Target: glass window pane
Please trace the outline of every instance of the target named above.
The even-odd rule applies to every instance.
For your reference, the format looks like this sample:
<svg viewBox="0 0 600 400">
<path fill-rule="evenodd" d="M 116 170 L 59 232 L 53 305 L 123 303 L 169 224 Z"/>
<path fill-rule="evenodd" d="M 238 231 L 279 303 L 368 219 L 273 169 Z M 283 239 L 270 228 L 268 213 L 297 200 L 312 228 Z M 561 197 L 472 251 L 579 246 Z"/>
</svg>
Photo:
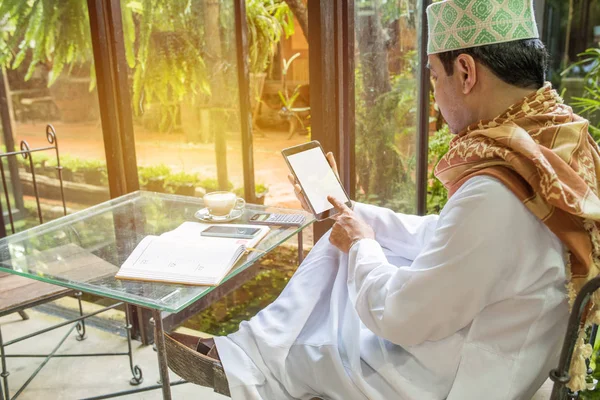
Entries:
<svg viewBox="0 0 600 400">
<path fill-rule="evenodd" d="M 221 189 L 230 190 L 243 194 L 243 173 L 238 90 L 233 1 L 212 0 L 191 2 L 182 0 L 133 2 L 121 0 L 124 30 L 124 41 L 128 62 L 137 158 L 141 188 L 154 191 L 200 196 L 204 193 Z"/>
<path fill-rule="evenodd" d="M 109 199 L 106 163 L 93 63 L 93 54 L 86 1 L 60 1 L 50 8 L 47 1 L 0 2 L 0 62 L 6 87 L 10 121 L 3 121 L 2 151 L 6 150 L 7 139 L 12 133 L 17 151 L 21 140 L 26 140 L 32 149 L 51 146 L 46 135 L 46 124 L 52 124 L 55 129 L 62 168 L 62 176 L 65 182 L 64 191 L 68 209 L 72 211 L 85 208 Z M 55 150 L 32 153 L 32 157 L 44 222 L 63 214 Z M 11 206 L 15 219 L 16 231 L 39 223 L 32 176 L 28 161 L 19 156 L 15 162 L 19 165 L 18 182 L 14 176 L 10 178 Z M 2 196 L 5 219 L 8 224 L 6 199 Z"/>
<path fill-rule="evenodd" d="M 257 106 L 253 113 L 255 178 L 257 183 L 264 186 L 269 190 L 265 199 L 265 204 L 297 208 L 301 207 L 287 178 L 289 170 L 281 154 L 282 149 L 310 141 L 310 90 L 309 83 L 308 42 L 298 21 L 294 19 L 293 30 L 284 28 L 284 23 L 290 20 L 276 18 L 282 29 L 281 41 L 277 45 L 277 49 L 271 62 L 262 73 L 257 67 L 251 68 L 250 81 L 253 87 L 253 76 L 265 75 L 259 102 L 253 101 Z M 279 2 L 277 7 L 283 10 L 290 10 L 285 2 Z M 249 0 L 246 6 L 256 8 L 259 1 Z M 247 14 L 252 18 L 255 13 L 250 9 Z"/>
<path fill-rule="evenodd" d="M 219 189 L 219 176 L 230 182 L 225 188 L 243 195 L 243 151 L 241 137 L 234 12 L 234 2 L 229 0 L 188 1 L 184 0 L 135 2 L 121 0 L 125 47 L 128 58 L 137 157 L 141 187 L 148 190 L 198 195 Z M 246 0 L 249 54 L 251 110 L 253 114 L 255 182 L 259 200 L 268 204 L 299 207 L 287 178 L 288 170 L 280 153 L 280 149 L 309 141 L 308 44 L 298 23 L 293 23 L 293 14 L 284 1 Z"/>
<path fill-rule="evenodd" d="M 417 46 L 418 13 L 416 0 L 358 0 L 355 4 L 355 30 L 357 47 L 355 64 L 356 122 L 356 199 L 360 201 L 389 207 L 397 211 L 411 213 L 416 211 L 415 192 L 416 121 L 417 93 Z"/>
</svg>

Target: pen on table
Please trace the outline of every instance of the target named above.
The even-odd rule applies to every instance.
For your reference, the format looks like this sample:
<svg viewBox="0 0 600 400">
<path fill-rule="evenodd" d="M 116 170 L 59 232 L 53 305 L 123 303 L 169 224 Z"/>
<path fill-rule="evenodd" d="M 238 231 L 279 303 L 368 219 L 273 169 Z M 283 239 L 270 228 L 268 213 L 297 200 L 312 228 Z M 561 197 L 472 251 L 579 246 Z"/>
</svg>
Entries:
<svg viewBox="0 0 600 400">
<path fill-rule="evenodd" d="M 244 248 L 248 251 L 250 251 L 262 253 L 266 253 L 265 251 L 258 249 L 250 247 L 248 247 Z"/>
</svg>

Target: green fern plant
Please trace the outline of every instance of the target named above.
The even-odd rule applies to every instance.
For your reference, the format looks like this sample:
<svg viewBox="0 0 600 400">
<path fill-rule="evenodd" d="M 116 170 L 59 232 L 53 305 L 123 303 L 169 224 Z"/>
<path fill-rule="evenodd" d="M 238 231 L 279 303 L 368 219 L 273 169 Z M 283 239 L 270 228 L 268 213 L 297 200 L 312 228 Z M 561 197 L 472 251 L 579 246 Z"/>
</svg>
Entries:
<svg viewBox="0 0 600 400">
<path fill-rule="evenodd" d="M 275 46 L 281 39 L 283 33 L 286 38 L 294 33 L 294 17 L 292 12 L 289 8 L 286 3 L 280 0 L 246 0 L 246 11 L 248 31 L 249 51 L 249 70 L 253 73 L 259 73 L 264 72 L 275 54 L 276 48 Z"/>
<path fill-rule="evenodd" d="M 205 63 L 205 43 L 212 38 L 205 37 L 202 24 L 203 10 L 202 2 L 162 0 L 128 0 L 122 2 L 123 39 L 127 64 L 133 71 L 132 101 L 134 113 L 139 116 L 150 103 L 159 103 L 161 108 L 160 131 L 171 130 L 177 118 L 178 106 L 182 101 L 196 102 L 211 95 L 208 73 Z M 45 65 L 50 69 L 49 85 L 53 84 L 61 74 L 70 72 L 73 66 L 90 63 L 91 91 L 95 86 L 95 73 L 87 4 L 87 0 L 1 0 L 0 5 L 0 67 L 17 68 L 23 64 L 27 66 L 26 80 L 30 78 L 38 65 Z M 249 31 L 250 68 L 252 72 L 263 72 L 274 55 L 275 45 L 285 33 L 286 37 L 294 32 L 293 16 L 286 3 L 280 0 L 247 0 L 247 16 Z M 223 32 L 231 32 L 232 7 L 224 1 L 219 16 Z M 229 35 L 224 35 L 223 46 L 231 60 L 219 66 L 235 76 L 230 64 L 234 62 L 231 49 L 235 42 Z"/>
<path fill-rule="evenodd" d="M 600 86 L 597 81 L 591 83 L 584 88 L 586 97 L 573 97 L 573 104 L 583 115 L 588 115 L 600 112 Z M 599 144 L 600 142 L 600 122 L 597 126 L 591 125 L 589 127 L 590 133 Z"/>
<path fill-rule="evenodd" d="M 192 20 L 198 20 L 197 10 L 193 9 L 185 2 L 176 2 L 165 0 L 146 0 L 130 8 L 138 17 L 140 27 L 139 44 L 135 58 L 135 66 L 133 80 L 133 101 L 136 116 L 143 112 L 143 104 L 160 103 L 162 110 L 161 131 L 170 130 L 175 123 L 178 104 L 191 94 L 192 98 L 201 94 L 210 95 L 210 88 L 206 68 L 201 51 L 202 32 L 198 29 L 194 29 Z"/>
<path fill-rule="evenodd" d="M 572 104 L 576 110 L 584 116 L 591 119 L 595 116 L 598 120 L 596 126 L 590 125 L 590 133 L 596 142 L 600 144 L 600 117 L 598 117 L 600 110 L 600 48 L 591 48 L 578 55 L 582 59 L 568 67 L 562 74 L 563 76 L 576 67 L 584 66 L 588 66 L 589 70 L 586 74 L 584 78 L 586 82 L 583 97 L 574 97 Z"/>
<path fill-rule="evenodd" d="M 53 84 L 66 68 L 71 69 L 74 65 L 84 63 L 92 60 L 92 51 L 87 4 L 85 0 L 3 0 L 0 4 L 0 21 L 3 21 L 3 35 L 0 35 L 0 66 L 16 69 L 24 62 L 28 53 L 31 55 L 25 79 L 31 78 L 38 64 L 43 64 L 49 67 L 50 71 L 49 84 Z M 91 70 L 93 74 L 94 69 L 92 64 Z"/>
<path fill-rule="evenodd" d="M 450 142 L 453 136 L 446 124 L 431 137 L 429 144 L 428 161 L 430 170 L 428 178 L 427 193 L 427 210 L 428 214 L 439 214 L 445 205 L 448 199 L 448 195 L 447 190 L 439 180 L 435 177 L 434 172 L 435 167 L 441 159 L 448 151 Z"/>
</svg>

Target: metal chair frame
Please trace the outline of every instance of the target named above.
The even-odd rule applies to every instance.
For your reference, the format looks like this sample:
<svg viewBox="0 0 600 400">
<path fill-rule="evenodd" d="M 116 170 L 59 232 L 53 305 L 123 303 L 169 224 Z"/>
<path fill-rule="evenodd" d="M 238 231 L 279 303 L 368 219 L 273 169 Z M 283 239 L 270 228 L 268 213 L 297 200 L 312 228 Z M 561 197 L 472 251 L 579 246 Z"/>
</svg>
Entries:
<svg viewBox="0 0 600 400">
<path fill-rule="evenodd" d="M 133 363 L 130 316 L 126 306 L 126 321 L 125 325 L 128 351 L 116 353 L 59 354 L 56 353 L 69 336 L 73 330 L 77 330 L 77 341 L 85 340 L 86 336 L 85 319 L 120 306 L 125 303 L 120 302 L 88 314 L 84 314 L 82 305 L 80 292 L 69 291 L 60 293 L 50 297 L 9 308 L 0 312 L 0 317 L 17 312 L 24 321 L 29 318 L 24 310 L 65 297 L 74 295 L 78 299 L 79 311 L 79 317 L 65 321 L 41 330 L 4 342 L 2 336 L 1 324 L 0 326 L 0 382 L 0 400 L 13 400 L 17 398 L 52 358 L 103 356 L 128 356 L 132 378 L 129 383 L 134 386 L 143 383 L 143 374 L 141 368 Z M 24 139 L 20 144 L 20 151 L 14 151 L 0 154 L 0 174 L 12 233 L 15 233 L 14 221 L 3 161 L 5 157 L 10 163 L 15 161 L 11 157 L 21 156 L 29 162 L 37 208 L 38 217 L 40 224 L 44 223 L 41 208 L 32 153 L 51 150 L 55 152 L 57 164 L 56 168 L 60 187 L 62 204 L 64 215 L 67 214 L 60 157 L 56 132 L 53 126 L 49 124 L 46 128 L 46 136 L 49 146 L 32 149 Z M 73 325 L 49 354 L 6 354 L 6 348 L 11 345 L 68 325 Z M 42 362 L 23 385 L 18 389 L 14 396 L 10 398 L 8 379 L 9 373 L 7 365 L 7 358 L 43 358 Z M 6 231 L 2 209 L 0 203 L 0 214 L 2 218 L 0 225 L 0 237 L 6 236 Z M 73 234 L 79 236 L 77 232 L 73 230 Z M 14 175 L 12 179 L 20 179 Z"/>
<path fill-rule="evenodd" d="M 566 384 L 570 381 L 569 370 L 575 346 L 579 336 L 579 331 L 583 322 L 583 318 L 592 295 L 596 290 L 600 288 L 600 276 L 597 276 L 585 284 L 575 299 L 569 320 L 565 337 L 562 348 L 558 367 L 550 371 L 549 377 L 554 383 L 551 395 L 550 400 L 557 400 L 576 399 L 580 395 L 576 392 L 572 392 L 567 388 Z M 598 325 L 593 325 L 590 336 L 590 343 L 593 345 L 596 339 L 598 329 Z M 589 359 L 588 362 L 588 375 L 593 372 L 589 367 Z"/>
</svg>

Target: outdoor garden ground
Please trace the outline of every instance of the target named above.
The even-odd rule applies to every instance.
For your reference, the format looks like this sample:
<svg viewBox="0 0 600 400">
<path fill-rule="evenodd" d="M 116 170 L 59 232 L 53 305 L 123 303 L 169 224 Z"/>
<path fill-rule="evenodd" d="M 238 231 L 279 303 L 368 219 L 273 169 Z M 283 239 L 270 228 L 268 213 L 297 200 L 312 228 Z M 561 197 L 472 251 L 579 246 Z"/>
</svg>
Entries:
<svg viewBox="0 0 600 400">
<path fill-rule="evenodd" d="M 23 394 L 19 398 L 23 400 L 52 399 L 61 400 L 78 399 L 133 388 L 129 384 L 130 375 L 127 357 L 117 357 L 87 358 L 60 358 L 51 360 Z M 67 340 L 59 353 L 80 353 L 96 351 L 117 352 L 126 350 L 126 342 L 124 337 L 88 326 L 88 338 L 82 342 L 76 341 L 74 332 Z M 0 318 L 4 339 L 7 340 L 61 321 L 59 317 L 39 312 L 31 311 L 31 320 L 23 321 L 15 314 Z M 142 368 L 144 376 L 143 386 L 156 384 L 159 375 L 156 355 L 151 346 L 143 346 L 134 341 L 134 362 Z M 55 344 L 64 334 L 69 327 L 65 327 L 35 339 L 22 342 L 9 349 L 13 352 L 39 352 L 50 351 Z M 226 397 L 216 394 L 212 390 L 191 384 L 175 386 L 172 391 L 174 399 L 192 399 L 215 400 L 226 399 Z M 28 359 L 9 359 L 11 372 L 10 381 L 13 388 L 20 386 L 41 361 Z M 162 398 L 159 390 L 122 397 L 124 399 L 157 400 Z M 547 381 L 531 400 L 547 400 L 551 394 L 551 381 Z M 178 377 L 171 373 L 171 382 L 177 381 Z M 201 335 L 201 333 L 187 330 L 186 333 Z"/>
<path fill-rule="evenodd" d="M 213 143 L 186 143 L 184 134 L 176 133 L 161 133 L 151 132 L 139 126 L 135 126 L 136 152 L 138 165 L 143 166 L 166 164 L 175 172 L 199 173 L 202 178 L 216 178 L 216 163 Z M 296 134 L 289 140 L 287 131 L 265 131 L 264 134 L 254 134 L 254 159 L 255 181 L 266 185 L 269 189 L 266 200 L 266 204 L 290 207 L 299 207 L 287 178 L 288 169 L 281 155 L 281 149 L 308 141 L 307 136 Z M 56 130 L 61 154 L 90 159 L 105 160 L 105 151 L 100 122 L 82 124 L 57 122 L 53 124 Z M 228 170 L 231 182 L 238 188 L 243 182 L 242 157 L 242 147 L 240 135 L 232 132 L 228 135 L 227 148 Z M 45 134 L 45 123 L 18 123 L 15 127 L 16 144 L 24 138 L 32 147 L 41 147 L 47 145 Z"/>
</svg>

